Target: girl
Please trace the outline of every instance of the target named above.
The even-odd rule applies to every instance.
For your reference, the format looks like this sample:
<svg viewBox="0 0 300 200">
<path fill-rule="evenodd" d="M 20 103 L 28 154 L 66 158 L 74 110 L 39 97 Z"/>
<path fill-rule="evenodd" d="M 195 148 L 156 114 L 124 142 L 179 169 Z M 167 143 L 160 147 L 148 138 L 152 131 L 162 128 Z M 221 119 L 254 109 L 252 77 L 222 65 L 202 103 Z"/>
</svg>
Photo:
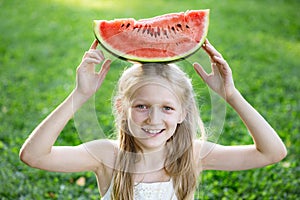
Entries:
<svg viewBox="0 0 300 200">
<path fill-rule="evenodd" d="M 110 59 L 103 62 L 100 72 L 95 72 L 95 65 L 100 63 L 105 59 L 101 51 L 96 49 L 98 42 L 94 41 L 90 49 L 85 54 L 77 70 L 76 87 L 72 92 L 31 134 L 22 147 L 20 153 L 21 160 L 32 167 L 50 171 L 67 172 L 93 171 L 97 178 L 100 193 L 103 199 L 120 199 L 124 200 L 139 199 L 192 199 L 197 185 L 196 181 L 202 170 L 242 170 L 260 167 L 278 162 L 286 156 L 286 150 L 285 146 L 274 130 L 260 114 L 247 102 L 235 87 L 230 67 L 219 52 L 206 40 L 202 48 L 206 51 L 211 60 L 212 72 L 208 75 L 198 62 L 193 65 L 197 73 L 205 83 L 230 104 L 240 117 L 248 129 L 254 141 L 254 145 L 234 146 L 224 146 L 205 141 L 204 129 L 195 100 L 193 89 L 191 83 L 186 74 L 173 64 L 158 64 L 152 63 L 141 65 L 135 64 L 124 72 L 119 81 L 114 103 L 116 119 L 116 127 L 119 133 L 119 140 L 98 140 L 85 143 L 78 146 L 53 146 L 61 131 L 74 114 L 100 87 L 110 67 Z M 198 132 L 202 135 L 201 139 L 195 137 Z"/>
</svg>

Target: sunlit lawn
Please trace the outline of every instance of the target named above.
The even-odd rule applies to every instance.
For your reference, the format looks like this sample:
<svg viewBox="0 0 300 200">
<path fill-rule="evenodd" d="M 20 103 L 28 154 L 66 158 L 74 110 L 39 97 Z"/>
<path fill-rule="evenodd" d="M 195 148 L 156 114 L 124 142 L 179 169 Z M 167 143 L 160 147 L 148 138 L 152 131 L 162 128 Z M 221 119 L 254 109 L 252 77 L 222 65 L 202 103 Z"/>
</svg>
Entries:
<svg viewBox="0 0 300 200">
<path fill-rule="evenodd" d="M 298 10 L 300 4 L 299 0 L 264 0 L 242 1 L 233 0 L 215 1 L 210 0 L 204 1 L 161 0 L 143 1 L 103 0 L 99 1 L 85 0 L 46 0 L 34 1 L 0 0 L 0 84 L 1 88 L 0 105 L 0 199 L 99 199 L 96 181 L 92 173 L 76 173 L 70 174 L 52 173 L 30 168 L 19 161 L 18 152 L 22 144 L 33 128 L 65 98 L 74 87 L 75 70 L 83 54 L 87 50 L 94 38 L 92 31 L 92 19 L 110 19 L 128 17 L 145 18 L 172 12 L 178 12 L 190 9 L 211 9 L 209 39 L 222 53 L 232 68 L 236 85 L 244 95 L 268 120 L 274 127 L 287 145 L 289 153 L 286 159 L 280 163 L 260 169 L 238 172 L 222 172 L 212 171 L 204 172 L 197 197 L 201 199 L 219 199 L 223 197 L 227 199 L 295 199 L 300 196 L 300 169 L 299 165 L 300 145 L 300 83 L 300 63 L 299 59 L 300 45 L 300 14 Z M 110 72 L 103 86 L 97 95 L 97 112 L 101 126 L 106 133 L 111 134 L 113 127 L 110 98 L 120 72 L 131 64 L 119 60 L 106 53 L 114 61 Z M 232 109 L 227 106 L 225 126 L 218 142 L 224 144 L 249 144 L 251 139 L 242 123 Z M 203 52 L 200 51 L 185 61 L 180 63 L 193 79 L 198 95 L 204 121 L 209 125 L 210 115 L 210 98 L 206 86 L 200 82 L 189 64 L 196 61 L 208 66 L 208 61 Z M 76 145 L 86 140 L 77 131 L 72 120 L 57 141 L 57 145 Z M 78 181 L 85 179 L 85 184 Z"/>
</svg>

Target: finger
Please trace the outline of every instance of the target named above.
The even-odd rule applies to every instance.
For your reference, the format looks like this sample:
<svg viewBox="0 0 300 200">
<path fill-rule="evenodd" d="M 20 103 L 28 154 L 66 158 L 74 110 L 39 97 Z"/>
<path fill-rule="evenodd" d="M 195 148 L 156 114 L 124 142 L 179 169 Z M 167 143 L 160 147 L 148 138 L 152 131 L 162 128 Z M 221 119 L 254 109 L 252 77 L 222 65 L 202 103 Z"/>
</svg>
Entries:
<svg viewBox="0 0 300 200">
<path fill-rule="evenodd" d="M 203 45 L 203 48 L 206 52 L 211 58 L 211 59 L 215 56 L 221 57 L 222 59 L 222 54 L 215 49 L 213 45 L 211 45 L 211 43 L 207 40 L 209 39 L 206 39 L 204 44 L 206 45 Z"/>
<path fill-rule="evenodd" d="M 98 74 L 99 79 L 98 80 L 97 88 L 99 88 L 100 87 L 108 72 L 110 68 L 111 60 L 107 59 L 107 61 L 106 59 L 102 65 L 100 72 Z"/>
<path fill-rule="evenodd" d="M 111 61 L 112 60 L 108 59 L 103 62 L 105 63 L 103 63 L 101 68 L 99 72 L 99 75 L 104 74 L 105 74 L 109 71 L 110 67 Z"/>
<path fill-rule="evenodd" d="M 93 58 L 87 58 L 83 60 L 82 63 L 83 66 L 86 67 L 90 66 L 92 64 L 100 64 L 101 62 L 101 60 Z"/>
<path fill-rule="evenodd" d="M 96 49 L 98 45 L 98 41 L 99 40 L 95 39 L 90 47 L 90 49 Z"/>
<path fill-rule="evenodd" d="M 103 61 L 105 58 L 105 57 L 102 51 L 101 50 L 97 50 L 97 52 L 100 56 Z"/>
<path fill-rule="evenodd" d="M 221 59 L 223 58 L 216 57 L 215 59 L 216 63 L 215 65 L 217 66 L 219 71 L 223 74 L 230 74 L 232 73 L 231 69 L 226 61 L 227 60 Z"/>
<path fill-rule="evenodd" d="M 200 64 L 196 63 L 194 63 L 193 66 L 198 75 L 201 77 L 204 82 L 206 82 L 207 79 L 209 75 L 207 73 Z"/>
<path fill-rule="evenodd" d="M 218 65 L 216 64 L 218 63 L 212 63 L 212 71 L 214 75 L 219 74 L 220 74 L 220 70 Z"/>
<path fill-rule="evenodd" d="M 90 51 L 85 52 L 84 56 L 82 57 L 84 58 L 88 58 L 88 57 L 97 59 L 102 60 L 104 60 L 104 56 L 102 52 L 103 51 L 92 49 L 88 50 Z"/>
<path fill-rule="evenodd" d="M 213 59 L 215 62 L 221 65 L 225 65 L 223 66 L 228 65 L 225 59 L 221 58 L 217 56 L 214 56 Z"/>
<path fill-rule="evenodd" d="M 207 38 L 206 38 L 202 46 L 202 47 L 206 53 L 207 53 L 210 58 L 211 63 L 213 64 L 214 62 L 213 58 L 214 56 L 212 52 L 211 46 L 212 46 Z"/>
<path fill-rule="evenodd" d="M 208 39 L 206 38 L 203 44 L 204 48 L 209 42 Z"/>
</svg>

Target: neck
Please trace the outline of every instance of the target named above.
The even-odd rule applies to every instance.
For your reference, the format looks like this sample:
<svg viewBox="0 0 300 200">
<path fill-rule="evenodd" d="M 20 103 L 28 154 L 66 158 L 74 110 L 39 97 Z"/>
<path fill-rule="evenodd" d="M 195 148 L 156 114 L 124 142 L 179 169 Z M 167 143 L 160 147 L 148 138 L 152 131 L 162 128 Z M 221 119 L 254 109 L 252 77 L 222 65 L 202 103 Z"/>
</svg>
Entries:
<svg viewBox="0 0 300 200">
<path fill-rule="evenodd" d="M 153 172 L 158 171 L 164 168 L 166 153 L 166 148 L 164 147 L 159 150 L 155 151 L 139 153 L 141 154 L 141 158 L 136 164 L 136 173 L 143 173 L 141 174 L 149 173 Z"/>
</svg>

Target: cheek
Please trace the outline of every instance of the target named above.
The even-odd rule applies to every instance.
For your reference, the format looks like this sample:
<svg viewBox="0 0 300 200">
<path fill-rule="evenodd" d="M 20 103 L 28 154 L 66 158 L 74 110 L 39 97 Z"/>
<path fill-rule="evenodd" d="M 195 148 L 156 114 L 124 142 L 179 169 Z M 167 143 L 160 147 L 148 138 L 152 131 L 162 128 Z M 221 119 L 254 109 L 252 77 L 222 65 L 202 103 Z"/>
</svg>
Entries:
<svg viewBox="0 0 300 200">
<path fill-rule="evenodd" d="M 181 118 L 182 115 L 181 114 L 177 112 L 178 113 L 174 113 L 174 114 L 169 116 L 169 118 L 168 118 L 171 123 L 175 123 L 176 124 L 180 123 L 180 122 L 182 119 L 181 120 L 182 116 Z"/>
<path fill-rule="evenodd" d="M 180 121 L 180 118 L 177 116 L 166 116 L 166 118 L 164 120 L 165 123 L 168 124 L 169 127 L 173 129 L 176 129 L 177 125 Z"/>
<path fill-rule="evenodd" d="M 147 119 L 147 115 L 146 115 L 143 113 L 136 112 L 132 111 L 128 116 L 130 120 L 132 120 L 134 123 L 139 124 L 143 122 Z"/>
</svg>

